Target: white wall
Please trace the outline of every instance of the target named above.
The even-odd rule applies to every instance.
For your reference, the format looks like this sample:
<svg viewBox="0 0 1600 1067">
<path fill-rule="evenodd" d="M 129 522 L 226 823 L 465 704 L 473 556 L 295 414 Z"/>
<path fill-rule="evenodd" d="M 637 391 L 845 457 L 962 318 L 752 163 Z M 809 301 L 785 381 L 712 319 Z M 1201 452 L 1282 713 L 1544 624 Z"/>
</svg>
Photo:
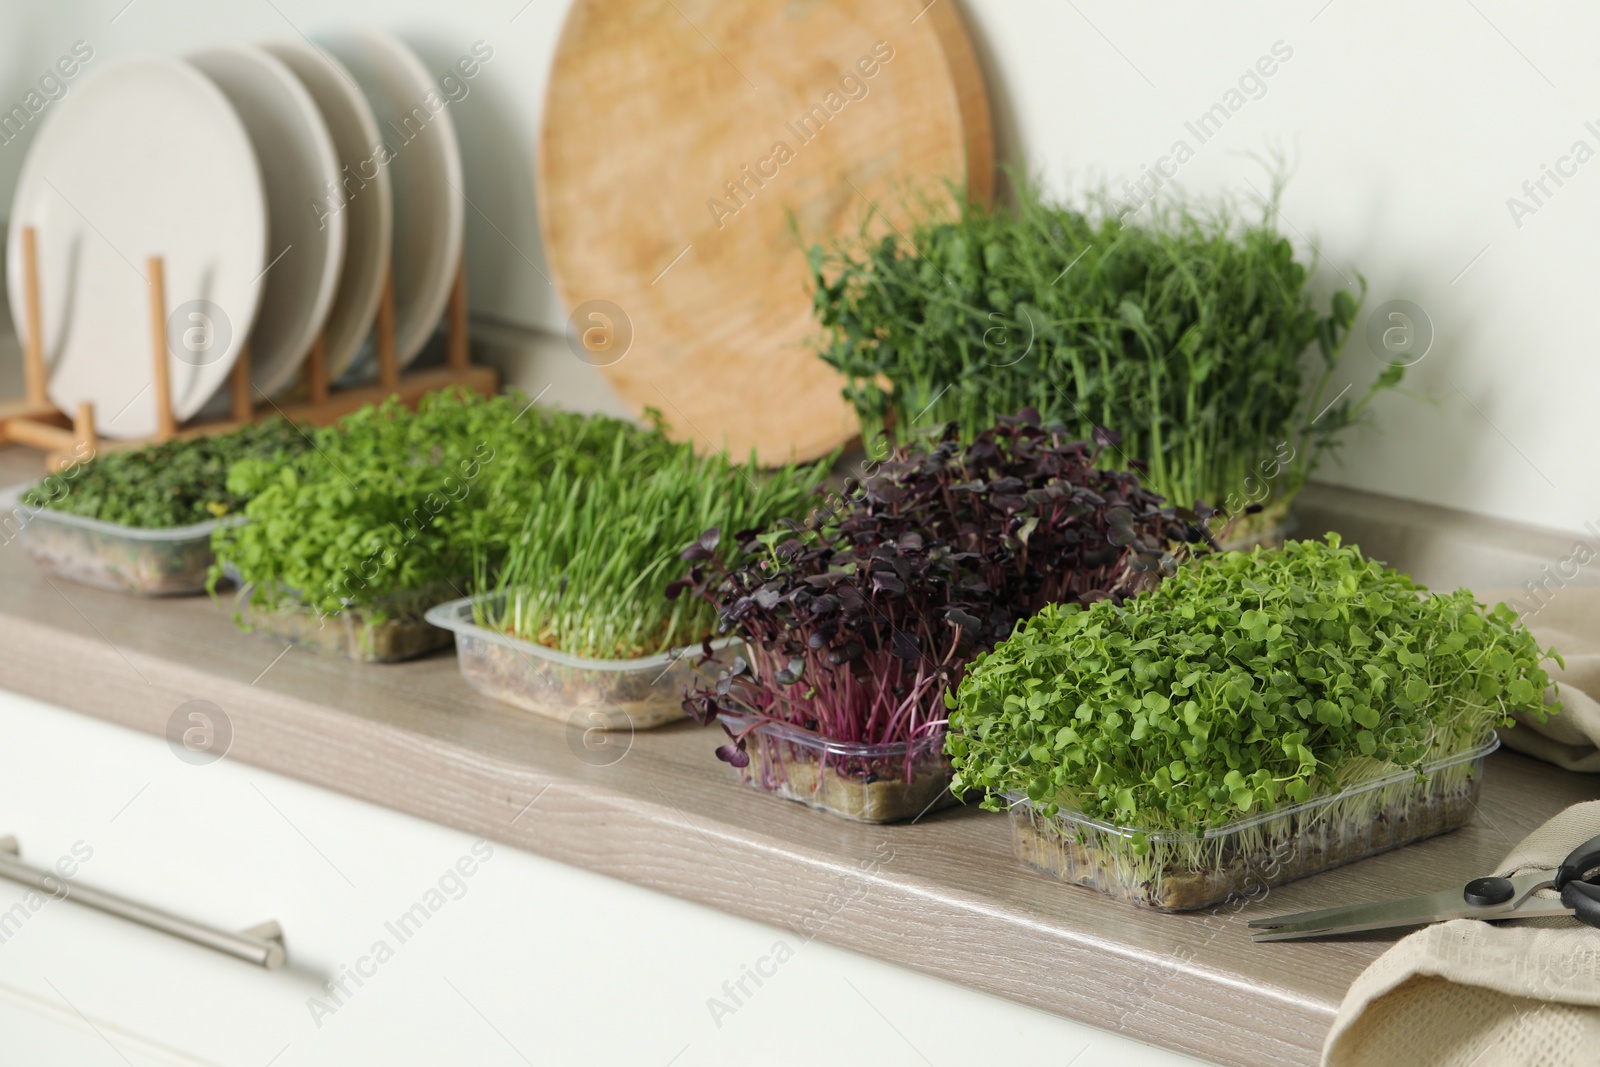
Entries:
<svg viewBox="0 0 1600 1067">
<path fill-rule="evenodd" d="M 1412 371 L 1408 385 L 1429 400 L 1387 396 L 1377 408 L 1377 432 L 1363 433 L 1323 480 L 1541 525 L 1573 529 L 1600 516 L 1600 480 L 1589 477 L 1600 430 L 1591 414 L 1599 380 L 1588 295 L 1600 262 L 1593 223 L 1600 203 L 1600 158 L 1587 163 L 1518 227 L 1505 202 L 1581 139 L 1599 153 L 1600 93 L 1600 70 L 1587 46 L 1600 35 L 1600 8 L 1575 2 L 1520 6 L 1504 0 L 1389 3 L 1367 0 L 1177 4 L 992 0 L 969 7 L 1012 151 L 1019 145 L 1057 188 L 1092 175 L 1120 182 L 1167 152 L 1176 138 L 1197 142 L 1184 127 L 1233 86 L 1242 72 L 1281 39 L 1294 54 L 1179 172 L 1178 180 L 1191 194 L 1268 187 L 1260 157 L 1280 148 L 1297 162 L 1282 205 L 1283 227 L 1303 248 L 1314 241 L 1325 257 L 1318 279 L 1324 289 L 1359 269 L 1370 282 L 1369 309 L 1397 297 L 1425 308 L 1437 331 L 1433 349 Z M 1364 380 L 1381 367 L 1359 336 L 1349 348 L 1349 375 Z"/>
<path fill-rule="evenodd" d="M 1570 1 L 1527 9 L 1503 0 L 1415 0 L 1403 6 L 1372 0 L 1239 0 L 1225 5 L 1074 0 L 963 0 L 987 72 L 1004 156 L 1041 171 L 1057 191 L 1107 179 L 1115 188 L 1185 139 L 1197 150 L 1175 179 L 1191 195 L 1269 188 L 1262 158 L 1280 150 L 1295 164 L 1282 209 L 1284 231 L 1324 254 L 1316 282 L 1324 290 L 1360 270 L 1372 285 L 1368 308 L 1399 297 L 1419 304 L 1433 321 L 1437 340 L 1408 383 L 1422 398 L 1387 396 L 1376 408 L 1376 429 L 1360 434 L 1324 480 L 1525 522 L 1572 530 L 1600 517 L 1600 482 L 1586 477 L 1600 433 L 1589 413 L 1600 372 L 1592 363 L 1585 286 L 1597 276 L 1592 220 L 1600 199 L 1600 159 L 1590 160 L 1518 225 L 1505 202 L 1582 140 L 1599 153 L 1600 75 L 1586 47 L 1600 35 L 1600 9 Z M 223 6 L 214 0 L 141 0 L 101 0 L 37 4 L 6 0 L 0 11 L 0 106 L 7 107 L 77 38 L 89 41 L 102 59 L 146 50 L 177 54 L 205 42 L 291 35 L 364 20 L 393 29 L 440 70 L 479 38 L 496 52 L 466 100 L 452 107 L 467 157 L 469 267 L 475 311 L 530 326 L 559 330 L 564 317 L 543 277 L 533 186 L 533 154 L 547 68 L 567 0 L 284 0 Z M 1293 53 L 1204 146 L 1186 128 L 1278 41 Z M 0 204 L 7 202 L 24 149 L 21 141 L 0 148 Z M 1366 379 L 1381 366 L 1358 335 L 1351 347 L 1347 378 Z"/>
</svg>

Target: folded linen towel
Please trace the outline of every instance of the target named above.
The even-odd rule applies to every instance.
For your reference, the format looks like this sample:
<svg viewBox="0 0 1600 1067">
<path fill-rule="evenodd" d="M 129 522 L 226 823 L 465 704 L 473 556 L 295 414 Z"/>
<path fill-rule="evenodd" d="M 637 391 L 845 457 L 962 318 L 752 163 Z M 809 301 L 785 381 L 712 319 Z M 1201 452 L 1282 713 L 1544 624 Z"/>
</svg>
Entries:
<svg viewBox="0 0 1600 1067">
<path fill-rule="evenodd" d="M 1462 919 L 1430 926 L 1401 940 L 1356 979 L 1344 1000 L 1323 1048 L 1323 1067 L 1576 1067 L 1600 1063 L 1600 931 L 1565 916 L 1497 924 Z M 1600 833 L 1600 800 L 1572 806 L 1533 832 L 1507 856 L 1496 873 L 1509 876 L 1529 868 L 1554 868 L 1575 846 Z"/>
<path fill-rule="evenodd" d="M 1559 686 L 1562 711 L 1542 724 L 1520 715 L 1517 727 L 1500 732 L 1505 746 L 1573 771 L 1600 772 L 1600 587 L 1566 586 L 1534 596 L 1518 589 L 1477 593 L 1478 599 L 1490 605 L 1503 601 L 1517 609 L 1542 648 L 1554 648 L 1565 660 L 1565 668 L 1547 665 L 1552 678 Z"/>
</svg>

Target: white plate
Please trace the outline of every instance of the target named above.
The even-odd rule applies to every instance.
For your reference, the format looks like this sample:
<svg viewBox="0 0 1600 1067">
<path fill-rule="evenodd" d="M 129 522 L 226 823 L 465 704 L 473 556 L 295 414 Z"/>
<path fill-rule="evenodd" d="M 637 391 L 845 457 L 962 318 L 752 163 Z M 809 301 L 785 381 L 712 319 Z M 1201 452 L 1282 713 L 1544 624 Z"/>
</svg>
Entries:
<svg viewBox="0 0 1600 1067">
<path fill-rule="evenodd" d="M 8 296 L 14 321 L 25 331 L 21 236 L 26 225 L 38 228 L 43 350 L 49 365 L 49 397 L 67 413 L 84 400 L 95 404 L 97 429 L 108 438 L 148 436 L 157 430 L 146 257 L 163 256 L 168 315 L 168 361 L 174 412 L 180 421 L 193 416 L 224 381 L 255 319 L 259 293 L 255 280 L 265 265 L 267 219 L 261 178 L 248 135 L 234 110 L 213 83 L 187 64 L 169 57 L 123 60 L 101 68 L 52 108 L 28 153 L 14 195 L 7 246 Z M 215 321 L 206 345 L 202 323 L 187 317 L 189 301 L 207 301 Z"/>
<path fill-rule="evenodd" d="M 266 43 L 261 47 L 286 64 L 307 88 L 326 122 L 341 168 L 338 186 L 316 205 L 317 212 L 343 214 L 346 224 L 345 258 L 334 301 L 324 327 L 329 380 L 337 379 L 353 361 L 369 331 L 381 298 L 384 276 L 390 261 L 393 232 L 393 197 L 389 167 L 381 164 L 379 128 L 370 105 L 351 75 L 334 57 L 301 40 Z"/>
<path fill-rule="evenodd" d="M 290 383 L 317 336 L 332 305 L 343 262 L 346 220 L 342 213 L 319 216 L 313 208 L 340 178 L 340 163 L 323 117 L 310 93 L 285 64 L 254 45 L 231 45 L 205 49 L 187 57 L 189 62 L 215 83 L 236 109 L 254 145 L 267 197 L 269 228 L 266 272 L 262 279 L 261 309 L 250 337 L 251 378 L 256 388 L 269 397 Z"/>
<path fill-rule="evenodd" d="M 464 221 L 462 168 L 457 139 L 445 97 L 420 60 L 406 46 L 386 34 L 368 29 L 326 38 L 327 49 L 349 69 L 366 94 L 377 118 L 386 162 L 393 180 L 394 212 L 393 268 L 398 362 L 403 366 L 413 360 L 433 333 L 444 310 L 459 262 Z"/>
</svg>

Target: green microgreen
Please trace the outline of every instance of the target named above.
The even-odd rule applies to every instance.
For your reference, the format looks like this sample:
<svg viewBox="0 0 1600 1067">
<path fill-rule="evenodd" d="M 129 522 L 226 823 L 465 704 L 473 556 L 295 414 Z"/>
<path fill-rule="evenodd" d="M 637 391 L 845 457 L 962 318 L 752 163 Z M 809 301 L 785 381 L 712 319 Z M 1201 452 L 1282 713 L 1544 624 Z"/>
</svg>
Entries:
<svg viewBox="0 0 1600 1067">
<path fill-rule="evenodd" d="M 226 477 L 232 463 L 249 460 L 278 465 L 308 448 L 306 435 L 279 417 L 221 434 L 169 441 L 132 450 L 103 452 L 69 479 L 53 479 L 49 488 L 33 487 L 22 496 L 23 505 L 44 507 L 102 521 L 143 528 L 168 528 L 186 526 L 236 514 L 247 501 L 248 492 L 229 488 Z"/>
<path fill-rule="evenodd" d="M 629 660 L 705 641 L 715 628 L 717 614 L 713 605 L 696 598 L 666 595 L 682 568 L 680 552 L 709 529 L 733 531 L 764 529 L 782 519 L 802 516 L 832 460 L 761 473 L 752 461 L 743 468 L 721 453 L 698 458 L 687 443 L 640 452 L 628 438 L 617 435 L 610 453 L 597 464 L 554 463 L 543 477 L 520 488 L 525 515 L 496 578 L 489 576 L 487 559 L 481 559 L 476 591 L 501 594 L 479 605 L 479 623 L 576 656 Z M 732 552 L 733 537 L 719 552 Z"/>
<path fill-rule="evenodd" d="M 619 447 L 642 458 L 669 454 L 674 446 L 657 430 L 641 429 L 619 420 L 534 407 L 520 394 L 484 398 L 456 389 L 424 397 L 414 412 L 394 400 L 355 412 L 333 426 L 313 431 L 313 448 L 285 462 L 246 460 L 235 464 L 228 475 L 229 490 L 253 497 L 245 509 L 249 522 L 216 532 L 212 584 L 228 570 L 253 586 L 252 604 L 265 609 L 287 605 L 329 614 L 354 607 L 382 617 L 397 600 L 408 601 L 404 614 L 413 614 L 453 595 L 470 580 L 477 560 L 497 566 L 522 527 L 529 487 L 558 466 L 579 471 L 598 467 Z"/>
<path fill-rule="evenodd" d="M 847 376 L 847 390 L 869 438 L 881 427 L 904 437 L 916 425 L 954 421 L 968 440 L 1006 414 L 1031 406 L 1085 440 L 1100 425 L 1125 434 L 1123 448 L 1102 458 L 1138 457 L 1148 463 L 1143 483 L 1175 504 L 1189 507 L 1247 496 L 1266 510 L 1261 525 L 1281 517 L 1290 499 L 1378 391 L 1399 384 L 1402 368 L 1389 367 L 1365 390 L 1327 402 L 1327 392 L 1359 308 L 1360 297 L 1336 288 L 1321 312 L 1307 289 L 1311 273 L 1273 224 L 1275 200 L 1256 222 L 1242 223 L 1227 206 L 1151 205 L 1125 219 L 1102 205 L 1080 210 L 1047 202 L 1033 182 L 1019 181 L 1014 206 L 991 208 L 968 203 L 955 219 L 932 209 L 909 231 L 810 250 L 822 358 Z M 1269 462 L 1271 485 L 1256 486 Z M 1320 357 L 1301 359 L 1314 343 Z"/>
<path fill-rule="evenodd" d="M 1555 651 L 1542 651 L 1508 606 L 1485 610 L 1467 590 L 1433 594 L 1329 534 L 1327 539 L 1191 559 L 1162 584 L 1123 603 L 1048 606 L 971 666 L 951 704 L 949 743 L 957 790 L 985 789 L 984 806 L 998 811 L 1006 794 L 1025 794 L 1047 817 L 1064 808 L 1144 830 L 1196 831 L 1314 797 L 1479 745 L 1494 726 L 1511 726 L 1513 713 L 1545 716 L 1546 660 L 1561 661 Z"/>
</svg>

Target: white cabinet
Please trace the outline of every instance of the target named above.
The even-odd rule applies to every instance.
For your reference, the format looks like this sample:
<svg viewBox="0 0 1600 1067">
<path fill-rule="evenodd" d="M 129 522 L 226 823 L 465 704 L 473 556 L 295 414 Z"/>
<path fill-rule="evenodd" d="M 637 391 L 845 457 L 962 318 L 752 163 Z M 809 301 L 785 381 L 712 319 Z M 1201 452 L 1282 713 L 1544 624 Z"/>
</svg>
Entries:
<svg viewBox="0 0 1600 1067">
<path fill-rule="evenodd" d="M 234 762 L 198 766 L 177 759 L 167 742 L 0 691 L 0 834 L 16 834 L 27 862 L 48 867 L 76 851 L 79 880 L 230 930 L 276 918 L 285 929 L 290 965 L 273 973 L 70 902 L 31 900 L 20 885 L 0 883 L 0 1065 L 216 1064 L 243 1067 L 330 1065 L 548 1064 L 639 1065 L 878 1063 L 954 1065 L 991 1060 L 1138 1067 L 1196 1062 L 781 931 L 583 871 Z"/>
</svg>

